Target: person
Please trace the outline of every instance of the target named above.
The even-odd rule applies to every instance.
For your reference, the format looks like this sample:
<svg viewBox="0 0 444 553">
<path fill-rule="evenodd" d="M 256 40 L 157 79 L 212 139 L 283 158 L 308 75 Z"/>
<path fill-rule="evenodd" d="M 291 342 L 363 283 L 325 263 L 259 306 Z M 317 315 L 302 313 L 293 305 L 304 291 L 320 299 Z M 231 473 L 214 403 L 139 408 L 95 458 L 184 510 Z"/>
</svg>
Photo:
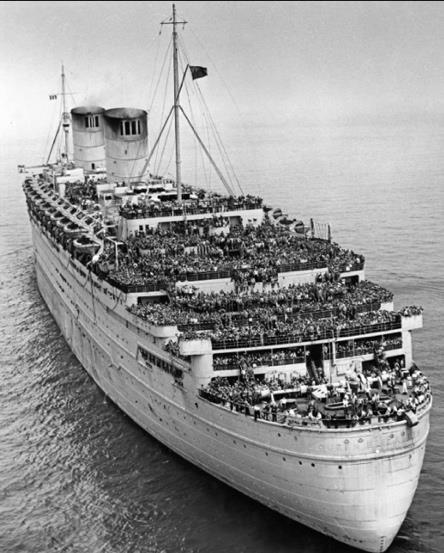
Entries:
<svg viewBox="0 0 444 553">
<path fill-rule="evenodd" d="M 408 389 L 407 385 L 408 381 L 408 372 L 406 371 L 402 371 L 401 382 L 402 380 L 402 392 L 400 392 L 404 395 L 407 395 L 408 393 Z"/>
<path fill-rule="evenodd" d="M 244 402 L 244 407 L 245 411 L 244 412 L 246 416 L 250 415 L 250 410 L 251 406 L 247 399 L 245 399 Z"/>
<path fill-rule="evenodd" d="M 350 397 L 348 393 L 346 393 L 342 401 L 343 405 L 344 413 L 346 417 L 348 416 L 349 406 L 349 397 Z"/>
<path fill-rule="evenodd" d="M 261 411 L 259 405 L 255 404 L 257 405 L 254 405 L 254 420 L 257 421 L 260 417 Z"/>
<path fill-rule="evenodd" d="M 271 404 L 271 408 L 272 422 L 277 422 L 277 406 L 275 402 L 273 401 Z"/>
</svg>

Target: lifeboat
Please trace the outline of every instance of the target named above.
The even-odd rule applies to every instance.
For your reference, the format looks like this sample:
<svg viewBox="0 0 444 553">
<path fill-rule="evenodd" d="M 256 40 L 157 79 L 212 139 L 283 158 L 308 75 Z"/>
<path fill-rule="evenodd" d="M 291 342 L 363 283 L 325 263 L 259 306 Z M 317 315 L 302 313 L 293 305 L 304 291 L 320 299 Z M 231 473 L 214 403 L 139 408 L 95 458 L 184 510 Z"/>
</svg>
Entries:
<svg viewBox="0 0 444 553">
<path fill-rule="evenodd" d="M 56 212 L 57 210 L 57 209 L 54 205 L 50 205 L 50 206 L 47 210 L 46 214 L 49 216 Z"/>
<path fill-rule="evenodd" d="M 290 225 L 294 223 L 296 221 L 293 219 L 289 219 L 288 216 L 284 215 L 278 219 L 279 223 L 285 225 Z"/>
<path fill-rule="evenodd" d="M 79 235 L 83 233 L 83 229 L 76 223 L 72 221 L 69 221 L 64 227 L 63 229 L 64 233 L 71 237 L 73 237 Z"/>
<path fill-rule="evenodd" d="M 61 219 L 58 219 L 56 222 L 57 227 L 61 229 L 64 229 L 65 225 L 71 221 L 65 216 Z"/>
<path fill-rule="evenodd" d="M 298 234 L 302 236 L 303 235 L 305 236 L 306 229 L 304 224 L 303 221 L 297 220 L 296 221 L 294 227 L 294 231 Z"/>
<path fill-rule="evenodd" d="M 78 252 L 94 254 L 98 250 L 101 245 L 96 242 L 87 235 L 83 234 L 73 240 L 73 246 Z"/>
<path fill-rule="evenodd" d="M 60 220 L 65 217 L 64 214 L 59 211 L 54 211 L 50 216 L 50 218 L 52 222 L 56 222 L 59 220 Z"/>
</svg>

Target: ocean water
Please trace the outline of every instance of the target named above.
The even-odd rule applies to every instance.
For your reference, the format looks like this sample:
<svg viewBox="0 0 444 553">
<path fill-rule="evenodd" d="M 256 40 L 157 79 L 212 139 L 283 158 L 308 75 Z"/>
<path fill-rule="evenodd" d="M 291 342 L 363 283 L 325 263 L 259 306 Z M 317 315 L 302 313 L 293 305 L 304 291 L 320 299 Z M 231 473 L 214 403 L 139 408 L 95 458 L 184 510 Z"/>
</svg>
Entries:
<svg viewBox="0 0 444 553">
<path fill-rule="evenodd" d="M 40 144 L 23 141 L 0 147 L 0 553 L 158 553 L 175 552 L 310 553 L 349 552 L 353 550 L 270 511 L 188 464 L 140 429 L 97 388 L 70 351 L 37 290 L 29 226 L 16 163 L 36 161 Z M 244 189 L 302 219 L 331 222 L 335 241 L 365 255 L 367 276 L 395 292 L 395 306 L 422 305 L 425 309 L 423 330 L 414 333 L 414 358 L 431 379 L 434 397 L 431 429 L 420 484 L 408 515 L 389 552 L 394 553 L 441 552 L 444 548 L 444 409 L 444 387 L 442 378 L 444 301 L 444 129 L 436 125 L 412 123 L 403 125 L 270 127 L 229 133 L 229 151 Z M 185 176 L 192 179 L 192 167 Z"/>
</svg>

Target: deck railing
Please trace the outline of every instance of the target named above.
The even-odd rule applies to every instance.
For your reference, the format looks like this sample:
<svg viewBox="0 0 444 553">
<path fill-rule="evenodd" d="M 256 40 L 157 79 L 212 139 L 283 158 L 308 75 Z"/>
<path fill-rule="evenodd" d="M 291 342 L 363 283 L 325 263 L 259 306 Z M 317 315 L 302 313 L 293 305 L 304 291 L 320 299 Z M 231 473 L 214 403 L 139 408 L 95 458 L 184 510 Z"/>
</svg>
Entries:
<svg viewBox="0 0 444 553">
<path fill-rule="evenodd" d="M 215 271 L 187 271 L 171 277 L 171 281 L 192 282 L 207 280 L 226 279 L 233 279 L 236 271 L 229 269 L 223 269 Z M 135 285 L 131 284 L 123 283 L 115 279 L 108 277 L 107 280 L 114 286 L 127 293 L 140 292 L 147 292 L 161 290 L 165 290 L 165 282 L 160 280 Z M 326 262 L 315 262 L 311 263 L 298 263 L 282 265 L 278 268 L 278 273 L 284 273 L 294 271 L 321 269 L 326 269 Z M 349 270 L 363 270 L 364 263 L 359 263 L 350 267 Z M 262 278 L 259 274 L 256 278 L 256 282 L 262 282 Z M 346 273 L 345 265 L 339 270 Z"/>
<path fill-rule="evenodd" d="M 213 350 L 235 349 L 242 348 L 305 342 L 310 342 L 322 340 L 331 340 L 334 336 L 335 338 L 382 332 L 401 328 L 401 321 L 399 316 L 396 321 L 363 326 L 339 329 L 333 334 L 333 330 L 326 330 L 321 332 L 305 334 L 298 333 L 275 336 L 256 336 L 237 339 L 220 339 L 212 338 L 212 344 Z"/>
<path fill-rule="evenodd" d="M 258 368 L 263 366 L 269 367 L 289 365 L 301 363 L 305 362 L 305 357 L 287 357 L 280 359 L 276 359 L 268 358 L 264 357 L 264 359 L 258 359 L 254 361 Z M 217 361 L 213 360 L 213 368 L 215 371 L 232 370 L 240 370 L 240 363 L 232 362 L 226 365 L 222 364 L 218 364 Z"/>
<path fill-rule="evenodd" d="M 158 209 L 150 209 L 144 210 L 140 208 L 137 208 L 133 210 L 127 210 L 123 207 L 120 211 L 120 215 L 127 219 L 140 219 L 166 217 L 188 215 L 213 214 L 217 214 L 234 211 L 260 209 L 262 208 L 262 202 L 252 202 L 254 201 L 242 203 L 234 202 L 230 204 L 226 203 L 222 203 L 218 205 L 187 207 L 184 209 L 180 207 L 161 207 Z"/>
</svg>

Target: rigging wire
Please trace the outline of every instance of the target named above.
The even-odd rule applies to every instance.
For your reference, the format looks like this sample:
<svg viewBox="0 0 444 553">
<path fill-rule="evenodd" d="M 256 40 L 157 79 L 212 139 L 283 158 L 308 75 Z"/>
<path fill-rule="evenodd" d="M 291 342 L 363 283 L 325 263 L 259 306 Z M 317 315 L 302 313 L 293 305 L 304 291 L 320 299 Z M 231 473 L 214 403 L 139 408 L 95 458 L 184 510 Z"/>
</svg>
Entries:
<svg viewBox="0 0 444 553">
<path fill-rule="evenodd" d="M 204 109 L 207 114 L 208 121 L 213 132 L 216 146 L 218 148 L 220 157 L 225 169 L 227 176 L 233 185 L 233 180 L 243 196 L 244 194 L 243 190 L 227 152 L 220 135 L 215 124 L 208 106 L 197 82 L 193 80 L 193 84 Z M 181 38 L 181 47 L 189 64 L 189 59 L 185 45 Z"/>
<path fill-rule="evenodd" d="M 149 90 L 148 98 L 151 99 L 150 106 L 149 110 L 150 108 L 151 110 L 153 100 L 154 86 L 155 75 L 157 74 L 157 68 L 158 60 L 160 52 L 160 34 L 155 37 L 157 38 L 152 39 L 152 43 L 155 42 L 156 44 L 156 50 L 154 59 L 153 70 L 151 74 L 151 80 Z"/>
<path fill-rule="evenodd" d="M 228 175 L 231 175 L 231 178 L 233 178 L 242 195 L 244 194 L 242 187 L 238 179 L 231 161 L 229 156 L 216 125 L 203 95 L 199 86 L 198 83 L 194 83 L 202 102 L 206 109 L 207 114 L 209 118 L 210 124 L 215 136 L 216 143 L 221 151 L 221 157 Z"/>
<path fill-rule="evenodd" d="M 167 73 L 165 83 L 163 98 L 163 102 L 160 119 L 161 124 L 164 119 L 165 113 L 165 108 L 167 100 L 167 96 L 169 81 L 170 74 L 171 72 L 171 68 L 172 64 L 169 64 Z M 154 161 L 153 166 L 158 168 L 160 164 L 160 161 L 158 161 L 159 157 L 159 151 L 157 148 Z M 159 134 L 160 132 L 161 126 L 159 129 Z M 157 173 L 157 168 L 156 171 Z"/>
<path fill-rule="evenodd" d="M 158 78 L 154 89 L 153 91 L 154 81 L 154 77 L 157 73 L 157 67 L 159 59 L 160 46 L 159 34 L 155 40 L 154 38 L 152 42 L 156 41 L 157 46 L 150 87 L 150 91 L 148 97 L 150 100 L 149 106 L 147 109 L 148 113 L 147 118 L 147 126 L 148 124 L 148 118 L 157 95 L 161 81 L 164 76 L 164 71 L 168 60 L 170 56 L 170 52 L 172 44 L 172 36 L 170 39 L 164 55 L 160 71 L 158 74 Z M 131 165 L 130 176 L 132 178 L 136 176 L 136 170 L 139 157 L 138 157 L 141 152 L 142 144 L 139 145 L 136 156 Z M 164 103 L 163 103 L 160 121 L 160 125 L 162 128 L 162 122 L 164 118 L 166 99 L 166 94 L 164 94 Z M 153 164 L 154 167 L 157 161 L 158 150 L 156 150 L 156 159 Z M 170 69 L 169 67 L 166 82 L 168 83 Z M 148 167 L 144 170 L 149 173 Z M 144 177 L 143 173 L 140 178 Z"/>
<path fill-rule="evenodd" d="M 151 101 L 149 108 L 149 111 L 153 110 L 152 109 L 153 104 L 157 95 L 157 93 L 163 74 L 168 57 L 169 59 L 169 54 L 172 44 L 172 36 L 169 41 L 168 46 L 165 53 L 164 59 L 162 65 L 153 95 Z"/>
<path fill-rule="evenodd" d="M 169 171 L 170 166 L 172 165 L 173 157 L 175 152 L 174 148 L 172 144 L 170 144 L 170 155 L 167 163 L 165 172 L 168 173 Z M 171 126 L 172 124 L 173 118 L 172 120 L 171 118 Z"/>
<path fill-rule="evenodd" d="M 53 110 L 53 115 L 51 123 L 49 127 L 48 128 L 48 132 L 46 140 L 44 152 L 45 152 L 44 159 L 48 159 L 49 161 L 50 154 L 51 156 L 53 146 L 49 150 L 50 136 L 53 134 L 52 131 L 54 127 L 54 124 L 57 119 L 57 110 Z M 59 122 L 57 125 L 56 130 L 54 134 L 54 142 L 56 138 L 59 131 L 60 120 L 59 118 Z"/>
<path fill-rule="evenodd" d="M 171 131 L 173 119 L 171 116 L 168 126 L 164 141 L 160 155 L 160 158 L 159 165 L 156 171 L 156 174 L 162 174 L 161 168 L 161 164 L 164 158 L 165 151 L 168 144 L 168 139 Z M 168 171 L 171 161 L 172 157 L 171 153 L 168 163 L 166 167 L 166 171 Z M 172 150 L 174 154 L 174 149 L 172 149 Z"/>
<path fill-rule="evenodd" d="M 59 137 L 59 139 L 57 143 L 56 154 L 56 162 L 60 160 L 61 160 L 62 140 L 63 133 L 61 133 Z M 63 109 L 62 102 L 60 102 L 59 107 L 59 113 L 60 129 L 61 129 L 63 113 Z"/>
<path fill-rule="evenodd" d="M 196 146 L 194 149 L 195 177 L 195 181 L 198 174 L 197 167 L 197 151 L 200 155 L 200 161 L 202 165 L 202 173 L 204 176 L 204 182 L 208 185 L 208 172 L 211 176 L 211 172 L 205 164 L 206 159 L 203 153 L 202 148 Z M 194 116 L 192 103 L 189 89 L 185 81 L 185 85 L 184 87 L 186 94 L 187 99 L 190 112 L 190 117 L 193 123 L 197 120 Z M 187 69 L 188 65 L 181 60 L 182 63 L 182 69 L 184 73 Z"/>
<path fill-rule="evenodd" d="M 232 95 L 231 91 L 223 77 L 223 74 L 218 71 L 217 66 L 213 60 L 207 49 L 194 31 L 191 26 L 191 31 L 193 35 L 200 47 L 205 53 L 211 63 L 212 66 L 215 70 L 218 76 L 226 91 L 234 105 L 238 114 L 238 121 L 241 125 L 245 133 L 245 128 L 243 124 L 242 113 L 236 101 L 235 96 Z"/>
</svg>

